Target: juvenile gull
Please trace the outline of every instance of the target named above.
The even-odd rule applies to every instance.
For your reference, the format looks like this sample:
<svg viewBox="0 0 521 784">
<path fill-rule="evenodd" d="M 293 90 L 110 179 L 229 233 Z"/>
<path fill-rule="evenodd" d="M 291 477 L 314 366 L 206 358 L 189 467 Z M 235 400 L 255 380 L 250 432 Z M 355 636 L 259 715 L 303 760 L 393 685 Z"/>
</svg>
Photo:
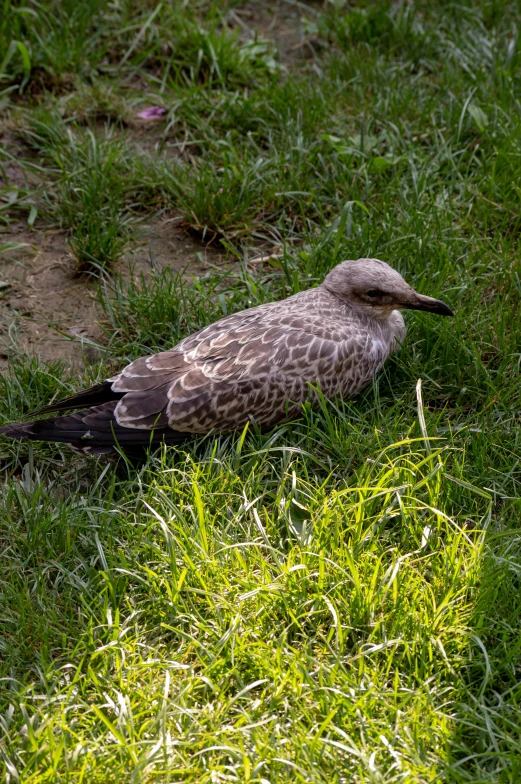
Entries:
<svg viewBox="0 0 521 784">
<path fill-rule="evenodd" d="M 123 450 L 164 442 L 177 443 L 194 434 L 221 433 L 243 427 L 251 418 L 264 429 L 296 416 L 304 400 L 316 401 L 318 387 L 327 398 L 355 396 L 380 370 L 388 356 L 401 345 L 406 332 L 400 309 L 422 310 L 446 316 L 454 312 L 440 300 L 418 294 L 387 263 L 373 258 L 342 262 L 329 273 L 321 285 L 288 298 L 229 315 L 181 341 L 172 349 L 137 359 L 112 378 L 33 413 L 37 415 L 76 409 L 77 413 L 2 427 L 0 433 L 9 437 L 70 443 L 73 447 L 96 454 L 110 451 L 118 444 Z"/>
</svg>

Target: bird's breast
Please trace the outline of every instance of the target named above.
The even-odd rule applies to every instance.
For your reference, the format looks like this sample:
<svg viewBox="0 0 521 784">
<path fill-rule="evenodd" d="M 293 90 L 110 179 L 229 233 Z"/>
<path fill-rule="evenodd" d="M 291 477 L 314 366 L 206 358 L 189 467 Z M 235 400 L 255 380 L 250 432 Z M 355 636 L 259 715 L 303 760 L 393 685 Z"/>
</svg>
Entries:
<svg viewBox="0 0 521 784">
<path fill-rule="evenodd" d="M 405 325 L 401 313 L 395 310 L 384 324 L 378 323 L 366 330 L 360 330 L 354 338 L 345 340 L 339 355 L 336 369 L 337 387 L 342 397 L 351 397 L 360 391 L 378 374 L 389 355 L 399 347 L 405 335 Z"/>
<path fill-rule="evenodd" d="M 397 310 L 393 310 L 389 318 L 389 326 L 393 337 L 392 342 L 391 351 L 398 350 L 403 342 L 405 338 L 407 330 L 403 316 L 401 312 Z"/>
</svg>

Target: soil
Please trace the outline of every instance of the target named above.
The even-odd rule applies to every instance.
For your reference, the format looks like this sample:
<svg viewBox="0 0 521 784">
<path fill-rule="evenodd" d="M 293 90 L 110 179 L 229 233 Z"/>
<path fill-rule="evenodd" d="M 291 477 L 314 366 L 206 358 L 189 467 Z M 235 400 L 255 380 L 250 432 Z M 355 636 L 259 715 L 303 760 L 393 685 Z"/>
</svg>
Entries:
<svg viewBox="0 0 521 784">
<path fill-rule="evenodd" d="M 75 262 L 69 250 L 65 236 L 61 231 L 29 230 L 25 224 L 11 225 L 9 232 L 1 232 L 1 242 L 27 243 L 27 247 L 0 254 L 0 371 L 6 370 L 9 354 L 24 353 L 37 356 L 44 361 L 63 360 L 69 370 L 80 370 L 86 362 L 95 362 L 99 354 L 90 342 L 98 343 L 102 335 L 98 322 L 103 314 L 95 296 L 95 280 L 75 275 Z M 209 264 L 218 265 L 223 263 L 225 256 L 216 249 L 205 248 L 179 232 L 172 220 L 154 221 L 143 233 L 140 247 L 125 256 L 113 269 L 114 274 L 146 273 L 154 268 L 169 266 L 177 271 L 185 270 L 187 275 L 203 275 Z"/>
</svg>

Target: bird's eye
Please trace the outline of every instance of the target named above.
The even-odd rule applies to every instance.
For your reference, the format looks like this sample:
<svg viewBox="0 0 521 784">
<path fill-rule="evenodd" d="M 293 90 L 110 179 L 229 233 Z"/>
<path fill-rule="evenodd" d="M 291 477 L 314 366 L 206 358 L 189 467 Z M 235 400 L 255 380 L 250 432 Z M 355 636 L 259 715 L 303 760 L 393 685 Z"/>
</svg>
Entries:
<svg viewBox="0 0 521 784">
<path fill-rule="evenodd" d="M 373 298 L 379 297 L 384 295 L 384 291 L 377 289 L 371 289 L 366 292 L 366 296 Z"/>
</svg>

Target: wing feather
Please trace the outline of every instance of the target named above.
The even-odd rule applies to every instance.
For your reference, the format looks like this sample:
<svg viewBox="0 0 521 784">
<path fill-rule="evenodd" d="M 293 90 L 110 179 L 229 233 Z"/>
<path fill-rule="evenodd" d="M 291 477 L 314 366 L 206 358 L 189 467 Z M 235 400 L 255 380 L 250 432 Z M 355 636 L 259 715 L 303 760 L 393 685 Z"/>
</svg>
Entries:
<svg viewBox="0 0 521 784">
<path fill-rule="evenodd" d="M 149 428 L 152 414 L 158 415 L 161 425 L 166 421 L 170 427 L 180 432 L 226 431 L 241 425 L 250 415 L 261 424 L 274 423 L 285 417 L 289 403 L 299 404 L 309 395 L 309 383 L 320 384 L 320 375 L 332 372 L 339 353 L 339 343 L 306 331 L 308 325 L 295 318 L 285 324 L 249 316 L 245 322 L 239 315 L 230 317 L 227 330 L 221 321 L 187 339 L 172 349 L 134 362 L 113 380 L 113 390 L 119 393 L 126 392 L 114 411 L 119 425 L 131 428 Z"/>
</svg>

